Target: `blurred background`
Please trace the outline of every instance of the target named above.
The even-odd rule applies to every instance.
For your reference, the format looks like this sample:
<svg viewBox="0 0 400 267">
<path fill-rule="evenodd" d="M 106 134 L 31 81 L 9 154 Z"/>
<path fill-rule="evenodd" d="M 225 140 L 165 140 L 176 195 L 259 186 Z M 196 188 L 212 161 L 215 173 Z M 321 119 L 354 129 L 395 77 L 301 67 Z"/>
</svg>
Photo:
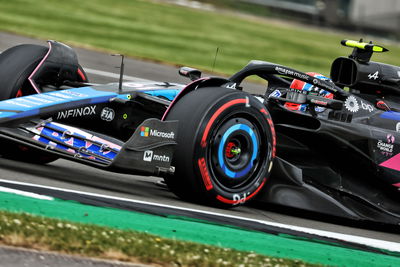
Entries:
<svg viewBox="0 0 400 267">
<path fill-rule="evenodd" d="M 185 65 L 212 72 L 217 75 L 224 75 L 228 76 L 242 68 L 251 60 L 262 60 L 285 65 L 303 71 L 315 71 L 329 76 L 331 63 L 336 57 L 350 55 L 351 49 L 339 45 L 342 39 L 372 41 L 389 49 L 388 53 L 374 54 L 372 60 L 400 66 L 400 47 L 398 43 L 400 36 L 400 0 L 227 0 L 92 0 L 88 1 L 76 0 L 63 1 L 45 0 L 0 0 L 0 31 L 45 40 L 51 39 L 63 42 L 72 46 L 110 53 L 121 53 L 137 59 L 156 62 L 175 67 Z M 0 35 L 0 43 L 7 38 Z"/>
<path fill-rule="evenodd" d="M 200 2 L 212 4 L 216 6 L 235 9 L 239 11 L 261 16 L 279 18 L 314 25 L 367 33 L 394 39 L 400 38 L 400 1 L 396 0 L 293 0 L 197 0 Z M 186 1 L 178 0 L 176 2 L 184 3 Z"/>
</svg>

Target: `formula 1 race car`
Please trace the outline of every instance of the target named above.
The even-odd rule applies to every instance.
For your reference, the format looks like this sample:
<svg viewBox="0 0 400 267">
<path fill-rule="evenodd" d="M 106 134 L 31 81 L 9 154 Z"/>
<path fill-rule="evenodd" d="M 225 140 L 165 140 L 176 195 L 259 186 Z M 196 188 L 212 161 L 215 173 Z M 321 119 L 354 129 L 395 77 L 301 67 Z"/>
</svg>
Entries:
<svg viewBox="0 0 400 267">
<path fill-rule="evenodd" d="M 187 67 L 180 68 L 179 73 L 193 81 L 186 85 L 156 82 L 152 83 L 123 82 L 99 85 L 90 84 L 72 49 L 61 43 L 49 41 L 49 47 L 33 45 L 22 45 L 11 48 L 0 54 L 0 152 L 3 157 L 38 163 L 46 163 L 63 158 L 111 171 L 163 177 L 169 189 L 184 200 L 225 207 L 237 206 L 255 198 L 260 202 L 276 204 L 358 220 L 377 222 L 396 225 L 400 223 L 400 100 L 400 67 L 370 61 L 373 52 L 385 52 L 385 48 L 371 44 L 344 40 L 342 44 L 355 48 L 349 57 L 341 57 L 332 62 L 331 79 L 317 73 L 304 73 L 277 64 L 260 61 L 252 61 L 229 79 L 213 77 L 201 78 L 201 72 Z M 248 94 L 241 86 L 243 79 L 255 74 L 269 82 L 264 95 Z"/>
</svg>

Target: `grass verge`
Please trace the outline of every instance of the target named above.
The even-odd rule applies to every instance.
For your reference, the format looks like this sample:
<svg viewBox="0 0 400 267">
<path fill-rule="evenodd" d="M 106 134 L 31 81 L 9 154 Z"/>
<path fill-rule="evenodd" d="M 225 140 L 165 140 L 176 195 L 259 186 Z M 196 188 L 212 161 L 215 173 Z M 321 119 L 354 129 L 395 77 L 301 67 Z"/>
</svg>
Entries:
<svg viewBox="0 0 400 267">
<path fill-rule="evenodd" d="M 127 55 L 182 65 L 188 65 L 207 70 L 212 68 L 215 52 L 218 46 L 220 51 L 214 71 L 221 73 L 231 74 L 242 68 L 249 60 L 256 59 L 279 63 L 304 71 L 315 71 L 328 75 L 332 59 L 351 53 L 350 49 L 341 47 L 339 43 L 341 39 L 357 39 L 361 37 L 357 34 L 336 34 L 289 24 L 278 23 L 254 18 L 245 18 L 231 14 L 215 12 L 206 12 L 164 3 L 140 0 L 97 0 L 87 1 L 75 0 L 63 1 L 41 0 L 0 0 L 0 30 L 46 39 L 53 39 L 76 45 L 89 47 L 107 51 L 123 53 Z M 374 56 L 375 60 L 391 64 L 400 65 L 400 59 L 392 56 L 400 53 L 399 46 L 387 45 L 391 52 Z M 384 45 L 385 41 L 373 40 Z"/>
<path fill-rule="evenodd" d="M 14 213 L 0 210 L 0 243 L 7 245 L 20 246 L 42 250 L 58 251 L 64 253 L 109 259 L 143 263 L 158 264 L 164 266 L 244 266 L 248 267 L 255 266 L 316 266 L 299 261 L 268 257 L 250 252 L 244 252 L 231 249 L 163 238 L 150 234 L 132 231 L 127 231 L 94 225 L 68 222 L 67 221 L 30 215 L 25 213 Z"/>
</svg>

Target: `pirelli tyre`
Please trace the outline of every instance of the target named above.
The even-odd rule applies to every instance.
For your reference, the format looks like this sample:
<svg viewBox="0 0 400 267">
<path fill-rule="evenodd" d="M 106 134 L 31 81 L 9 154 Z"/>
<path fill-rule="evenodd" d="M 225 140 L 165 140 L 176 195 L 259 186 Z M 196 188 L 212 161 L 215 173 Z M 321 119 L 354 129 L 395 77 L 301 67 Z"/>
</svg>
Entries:
<svg viewBox="0 0 400 267">
<path fill-rule="evenodd" d="M 49 51 L 49 48 L 41 45 L 23 44 L 8 49 L 0 54 L 0 82 L 1 86 L 0 91 L 0 100 L 4 100 L 38 93 L 33 87 L 29 80 L 30 75 L 34 72 L 37 67 L 43 60 Z M 58 157 L 26 146 L 5 143 L 0 151 L 1 156 L 6 158 L 33 163 L 37 163 L 42 164 L 49 163 L 59 158 Z M 78 81 L 88 81 L 86 74 L 80 65 L 77 66 L 77 77 Z"/>
<path fill-rule="evenodd" d="M 203 88 L 189 93 L 173 105 L 166 118 L 168 120 L 179 120 L 179 125 L 177 145 L 172 164 L 176 168 L 174 176 L 166 177 L 165 180 L 169 188 L 177 195 L 186 200 L 219 206 L 230 207 L 243 204 L 253 198 L 264 186 L 271 170 L 275 151 L 275 135 L 274 126 L 268 111 L 260 101 L 251 95 L 241 91 L 217 87 Z"/>
<path fill-rule="evenodd" d="M 46 54 L 48 50 L 46 47 L 38 45 L 19 45 L 6 50 L 0 54 L 0 81 L 2 85 L 0 92 L 0 100 L 3 100 L 27 94 L 32 94 L 34 90 L 30 87 L 28 79 L 30 74 L 34 71 L 34 69 L 40 62 Z"/>
<path fill-rule="evenodd" d="M 0 54 L 0 82 L 1 86 L 0 91 L 0 100 L 4 100 L 21 96 L 34 94 L 38 93 L 31 84 L 29 80 L 30 75 L 34 72 L 35 68 L 40 64 L 48 52 L 49 48 L 41 45 L 23 44 L 8 49 Z M 79 81 L 88 81 L 86 74 L 80 65 L 78 66 L 77 75 Z"/>
</svg>

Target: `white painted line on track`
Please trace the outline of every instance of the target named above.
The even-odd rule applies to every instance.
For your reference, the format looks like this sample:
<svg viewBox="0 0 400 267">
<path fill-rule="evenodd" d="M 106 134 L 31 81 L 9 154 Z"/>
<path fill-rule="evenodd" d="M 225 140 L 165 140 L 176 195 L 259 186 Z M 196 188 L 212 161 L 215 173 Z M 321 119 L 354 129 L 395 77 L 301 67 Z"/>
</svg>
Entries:
<svg viewBox="0 0 400 267">
<path fill-rule="evenodd" d="M 0 186 L 0 192 L 3 192 L 16 194 L 20 195 L 34 198 L 38 199 L 49 200 L 54 200 L 54 198 L 52 197 L 47 196 L 34 193 L 24 191 Z"/>
<path fill-rule="evenodd" d="M 88 68 L 84 68 L 85 72 L 91 74 L 95 75 L 102 76 L 106 77 L 119 79 L 120 75 L 115 73 L 104 71 L 93 69 Z M 154 81 L 132 76 L 124 75 L 123 78 L 125 80 L 133 81 L 138 82 L 143 82 L 145 83 L 150 82 L 154 82 Z"/>
<path fill-rule="evenodd" d="M 175 206 L 146 201 L 136 200 L 93 193 L 85 192 L 80 191 L 33 184 L 29 183 L 12 181 L 0 179 L 1 182 L 12 184 L 16 184 L 47 189 L 57 190 L 65 192 L 75 193 L 84 195 L 129 202 L 150 205 L 178 210 L 194 212 L 228 218 L 243 220 L 250 222 L 255 222 L 270 226 L 282 228 L 296 231 L 335 239 L 369 246 L 374 248 L 383 249 L 395 252 L 400 252 L 400 243 L 375 239 L 352 235 L 332 232 L 323 230 L 319 230 L 310 228 L 284 224 L 265 221 L 264 220 L 252 219 L 229 215 L 198 209 L 194 209 Z"/>
</svg>

